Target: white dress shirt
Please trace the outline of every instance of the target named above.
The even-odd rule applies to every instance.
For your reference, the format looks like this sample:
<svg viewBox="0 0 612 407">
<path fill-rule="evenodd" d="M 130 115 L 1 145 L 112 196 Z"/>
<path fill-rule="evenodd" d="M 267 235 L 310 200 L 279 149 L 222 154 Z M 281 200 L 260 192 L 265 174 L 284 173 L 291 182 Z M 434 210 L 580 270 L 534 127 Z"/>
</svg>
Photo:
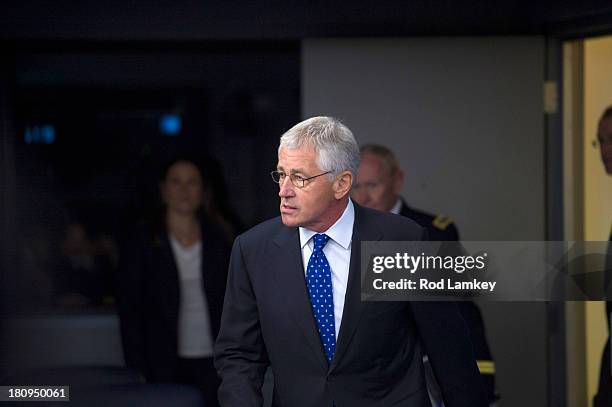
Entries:
<svg viewBox="0 0 612 407">
<path fill-rule="evenodd" d="M 395 204 L 394 205 L 391 209 L 390 212 L 394 214 L 400 214 L 400 212 L 402 205 L 402 200 L 398 197 Z"/>
<path fill-rule="evenodd" d="M 327 230 L 323 232 L 317 232 L 301 227 L 299 228 L 300 240 L 303 261 L 304 273 L 306 274 L 309 260 L 314 248 L 313 236 L 318 233 L 323 233 L 330 237 L 323 250 L 331 268 L 336 338 L 338 338 L 341 323 L 348 280 L 351 254 L 351 245 L 354 222 L 355 218 L 353 202 L 349 199 L 347 206 L 339 219 Z"/>
</svg>

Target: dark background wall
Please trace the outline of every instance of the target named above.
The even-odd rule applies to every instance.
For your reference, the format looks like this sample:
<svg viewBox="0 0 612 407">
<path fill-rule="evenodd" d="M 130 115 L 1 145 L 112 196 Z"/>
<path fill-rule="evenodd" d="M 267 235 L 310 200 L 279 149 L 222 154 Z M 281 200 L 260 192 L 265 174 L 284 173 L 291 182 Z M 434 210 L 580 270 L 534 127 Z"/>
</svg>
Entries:
<svg viewBox="0 0 612 407">
<path fill-rule="evenodd" d="M 72 2 L 68 1 L 12 0 L 3 3 L 3 12 L 0 18 L 0 37 L 15 39 L 40 39 L 139 40 L 268 39 L 345 36 L 403 36 L 410 35 L 525 34 L 577 35 L 588 29 L 591 33 L 604 32 L 610 29 L 611 4 L 606 1 L 550 1 L 504 0 L 492 2 L 484 0 L 436 1 L 421 0 L 411 1 L 386 0 L 358 2 L 346 1 L 329 2 L 322 0 L 308 1 L 258 2 L 246 0 L 236 0 L 231 2 L 186 0 L 176 2 L 164 0 L 124 2 L 120 0 Z"/>
<path fill-rule="evenodd" d="M 299 44 L 293 40 L 273 43 L 257 42 L 214 45 L 209 43 L 175 48 L 162 43 L 144 47 L 140 44 L 80 46 L 40 49 L 36 47 L 13 49 L 7 97 L 11 104 L 11 133 L 4 136 L 11 139 L 15 181 L 14 214 L 18 251 L 16 268 L 24 286 L 28 285 L 26 275 L 41 275 L 36 269 L 53 267 L 59 262 L 68 224 L 81 223 L 92 239 L 109 238 L 116 247 L 127 229 L 154 216 L 159 203 L 158 188 L 159 170 L 167 160 L 177 156 L 193 156 L 206 162 L 206 176 L 216 188 L 220 208 L 239 230 L 276 215 L 276 189 L 268 174 L 276 165 L 276 148 L 279 135 L 299 119 Z M 180 133 L 166 136 L 160 129 L 160 119 L 169 113 L 181 119 Z M 27 132 L 50 125 L 55 131 L 52 142 L 32 142 Z M 35 262 L 31 260 L 31 252 L 41 258 Z"/>
</svg>

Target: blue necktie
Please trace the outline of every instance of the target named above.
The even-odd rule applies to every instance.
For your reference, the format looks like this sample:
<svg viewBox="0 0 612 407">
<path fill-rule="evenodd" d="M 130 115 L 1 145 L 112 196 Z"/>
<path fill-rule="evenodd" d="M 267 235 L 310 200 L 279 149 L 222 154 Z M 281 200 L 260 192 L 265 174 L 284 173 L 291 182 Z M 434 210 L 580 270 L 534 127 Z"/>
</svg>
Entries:
<svg viewBox="0 0 612 407">
<path fill-rule="evenodd" d="M 320 338 L 324 348 L 328 362 L 331 363 L 335 350 L 336 344 L 334 311 L 331 269 L 323 250 L 330 238 L 324 234 L 317 234 L 313 236 L 314 244 L 314 250 L 308 262 L 306 277 L 309 295 Z"/>
</svg>

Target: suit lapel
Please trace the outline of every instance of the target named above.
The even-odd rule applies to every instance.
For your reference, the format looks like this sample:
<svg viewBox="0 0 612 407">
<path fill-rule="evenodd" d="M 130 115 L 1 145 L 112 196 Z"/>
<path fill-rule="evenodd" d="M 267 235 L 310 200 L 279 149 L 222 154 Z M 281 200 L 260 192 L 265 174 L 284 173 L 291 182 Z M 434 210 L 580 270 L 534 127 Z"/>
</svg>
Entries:
<svg viewBox="0 0 612 407">
<path fill-rule="evenodd" d="M 210 229 L 206 223 L 200 223 L 202 249 L 201 250 L 202 255 L 201 258 L 200 272 L 204 291 L 210 307 L 210 301 L 215 295 L 214 288 L 218 286 L 217 280 L 217 274 L 215 273 L 218 269 L 217 258 L 216 254 L 217 252 L 216 242 L 212 239 L 219 238 L 210 234 Z"/>
<path fill-rule="evenodd" d="M 318 333 L 311 306 L 306 284 L 298 229 L 282 226 L 280 233 L 272 240 L 279 248 L 278 262 L 274 266 L 277 276 L 278 286 L 283 288 L 286 299 L 281 306 L 286 308 L 288 312 L 303 334 L 322 366 L 327 369 L 328 365 Z"/>
<path fill-rule="evenodd" d="M 173 327 L 178 317 L 179 308 L 178 299 L 180 294 L 179 279 L 177 265 L 175 261 L 168 234 L 165 230 L 160 233 L 160 244 L 159 249 L 160 257 L 160 261 L 157 267 L 159 274 L 159 283 L 158 292 L 161 297 L 161 302 L 166 305 L 163 307 L 166 317 Z"/>
<path fill-rule="evenodd" d="M 342 319 L 335 352 L 330 369 L 331 370 L 335 368 L 348 348 L 350 342 L 359 323 L 364 305 L 361 301 L 361 272 L 360 268 L 361 250 L 361 241 L 378 241 L 382 239 L 382 234 L 378 227 L 369 224 L 362 208 L 355 204 L 355 218 L 351 243 L 351 257 L 350 261 L 349 272 Z"/>
</svg>

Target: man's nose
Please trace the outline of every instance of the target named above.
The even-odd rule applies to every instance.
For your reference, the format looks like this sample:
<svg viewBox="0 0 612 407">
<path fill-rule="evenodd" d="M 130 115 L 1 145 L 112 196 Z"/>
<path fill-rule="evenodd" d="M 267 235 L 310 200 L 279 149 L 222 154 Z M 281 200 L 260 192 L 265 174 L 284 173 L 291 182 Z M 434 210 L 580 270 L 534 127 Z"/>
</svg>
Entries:
<svg viewBox="0 0 612 407">
<path fill-rule="evenodd" d="M 295 195 L 295 189 L 294 191 L 295 186 L 292 183 L 289 177 L 287 175 L 279 184 L 279 197 L 290 197 Z"/>
</svg>

